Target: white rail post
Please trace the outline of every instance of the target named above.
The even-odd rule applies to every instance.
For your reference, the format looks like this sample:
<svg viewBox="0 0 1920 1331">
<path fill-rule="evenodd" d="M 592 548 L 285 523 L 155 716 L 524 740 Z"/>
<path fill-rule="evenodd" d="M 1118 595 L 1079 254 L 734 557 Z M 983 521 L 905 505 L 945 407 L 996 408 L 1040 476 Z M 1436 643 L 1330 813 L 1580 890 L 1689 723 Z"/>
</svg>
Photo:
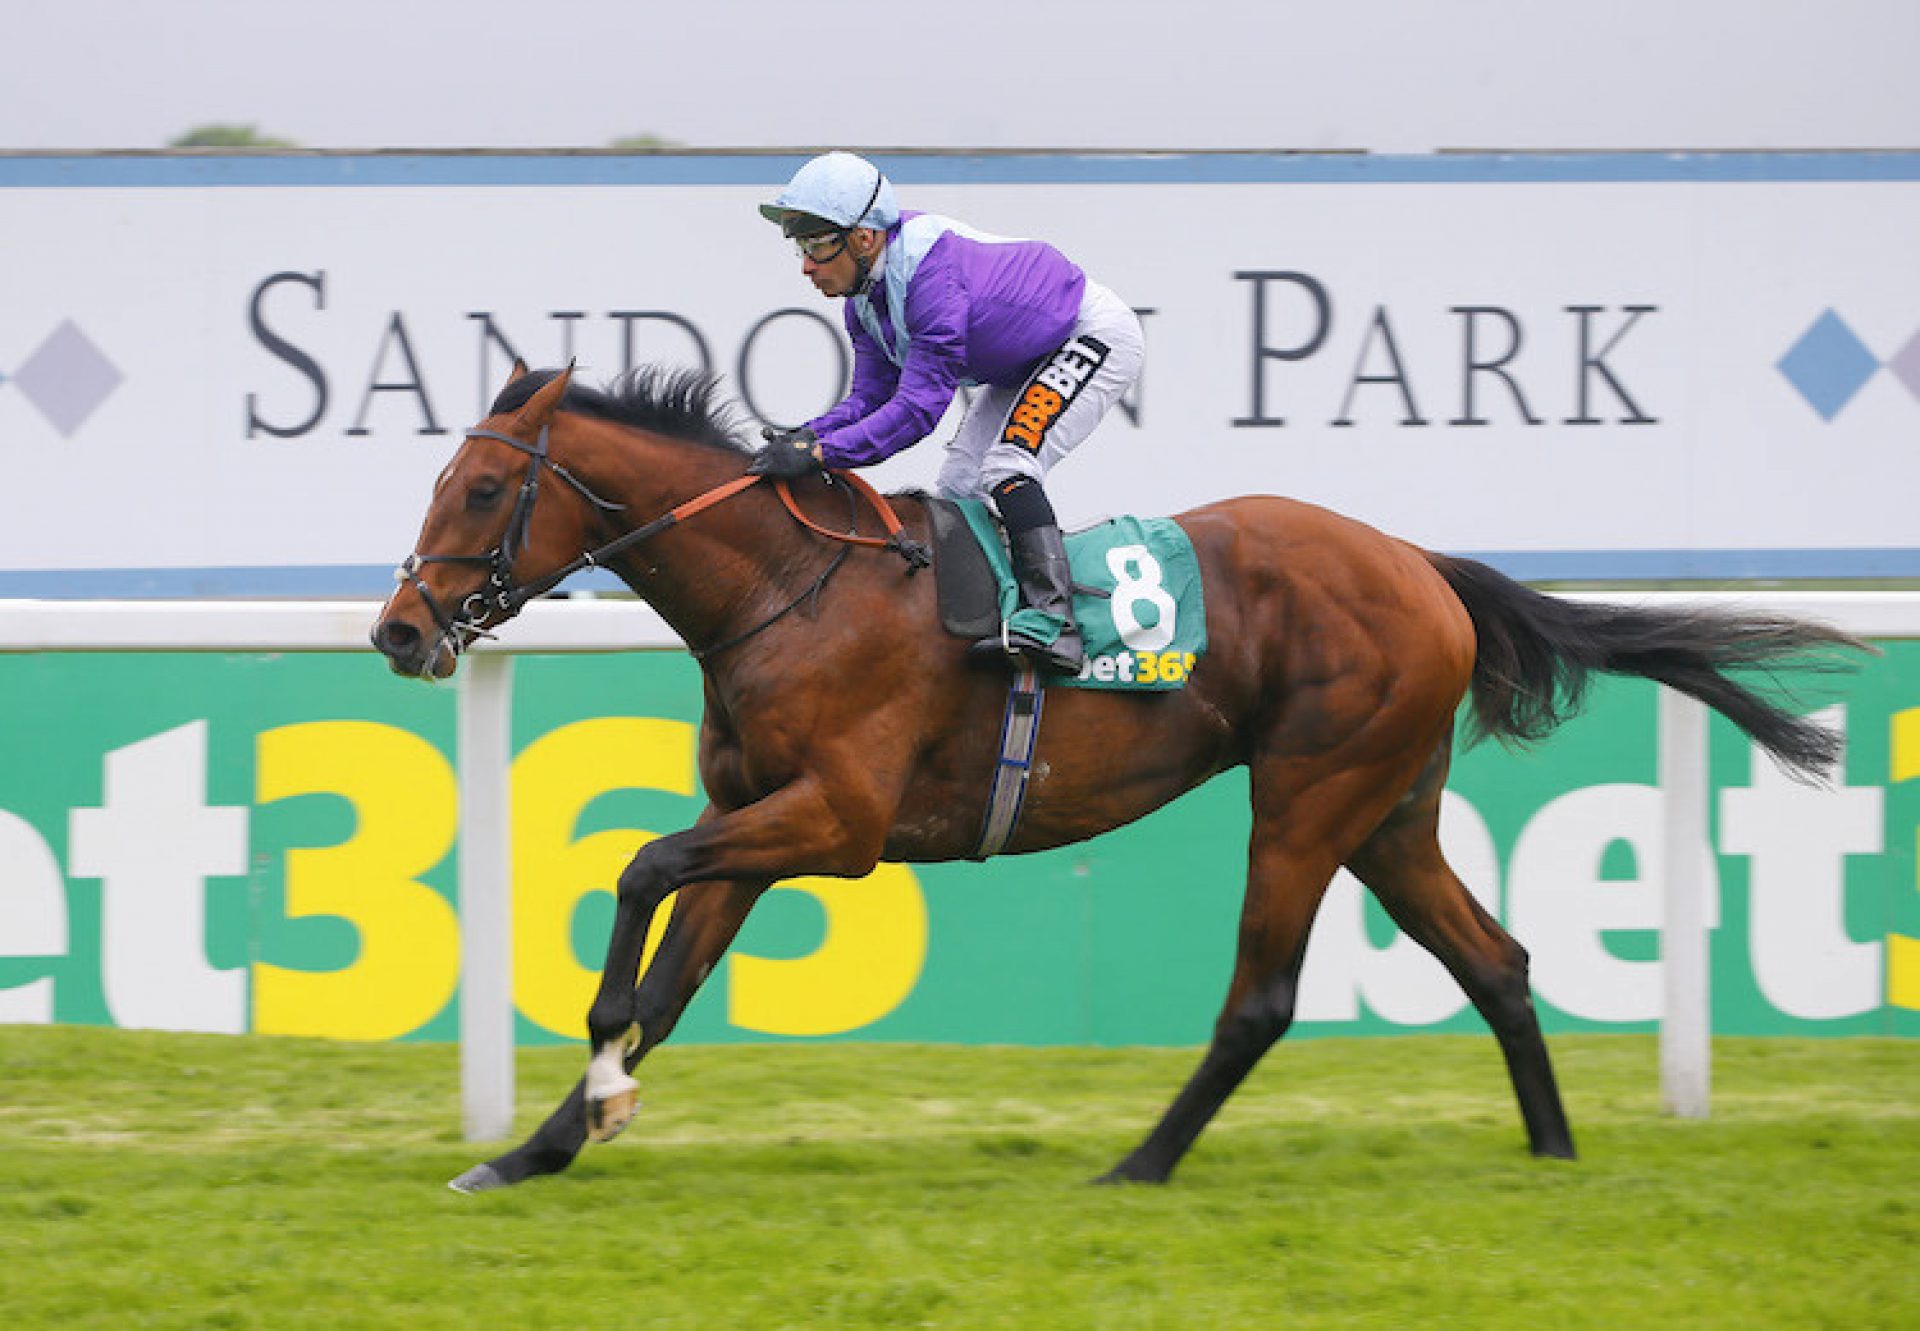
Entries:
<svg viewBox="0 0 1920 1331">
<path fill-rule="evenodd" d="M 499 1140 L 509 1133 L 514 1111 L 514 1037 L 511 989 L 510 848 L 510 705 L 513 657 L 505 653 L 480 652 L 467 658 L 458 691 L 459 849 L 459 914 L 462 948 L 460 991 L 461 1076 L 464 1136 L 469 1141 Z"/>
<path fill-rule="evenodd" d="M 1660 1057 L 1663 1100 L 1668 1113 L 1685 1118 L 1706 1118 L 1709 1110 L 1711 1053 L 1709 909 L 1707 900 L 1709 856 L 1707 712 L 1703 704 L 1663 686 L 1658 693 L 1658 778 L 1663 798 L 1663 876 L 1664 908 L 1660 947 L 1665 1004 L 1660 1029 Z"/>
</svg>

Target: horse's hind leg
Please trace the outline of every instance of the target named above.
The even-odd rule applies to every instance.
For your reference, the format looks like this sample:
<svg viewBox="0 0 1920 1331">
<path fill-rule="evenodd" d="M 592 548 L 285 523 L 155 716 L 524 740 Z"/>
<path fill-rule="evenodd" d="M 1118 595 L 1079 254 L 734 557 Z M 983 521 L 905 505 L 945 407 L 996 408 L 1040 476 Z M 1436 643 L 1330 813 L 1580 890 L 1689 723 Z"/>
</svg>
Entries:
<svg viewBox="0 0 1920 1331">
<path fill-rule="evenodd" d="M 1399 927 L 1441 960 L 1488 1024 L 1501 1045 L 1534 1155 L 1572 1159 L 1576 1152 L 1530 992 L 1527 953 L 1475 900 L 1445 861 L 1437 838 L 1440 798 L 1450 758 L 1450 744 L 1443 742 L 1410 793 L 1347 862 L 1350 870 L 1375 893 Z"/>
<path fill-rule="evenodd" d="M 1330 856 L 1314 861 L 1290 854 L 1284 845 L 1263 845 L 1256 831 L 1249 890 L 1243 907 L 1236 963 L 1227 998 L 1201 1064 L 1144 1142 L 1099 1181 L 1104 1182 L 1164 1182 L 1201 1132 L 1268 1049 L 1285 1033 L 1292 1021 L 1299 972 L 1311 923 L 1336 865 Z"/>
<path fill-rule="evenodd" d="M 638 1046 L 626 1054 L 623 1070 L 629 1074 L 646 1054 L 668 1036 L 703 981 L 730 944 L 766 884 L 691 884 L 675 897 L 672 915 L 658 950 L 634 993 L 633 1012 L 642 1033 Z M 497 1158 L 472 1167 L 449 1184 L 458 1192 L 477 1192 L 513 1184 L 538 1175 L 557 1173 L 569 1167 L 588 1139 L 586 1081 L 583 1076 L 556 1109 L 525 1142 Z"/>
<path fill-rule="evenodd" d="M 1367 835 L 1413 778 L 1415 769 L 1400 754 L 1362 765 L 1334 749 L 1313 764 L 1275 754 L 1251 763 L 1253 813 L 1248 884 L 1241 917 L 1235 968 L 1213 1038 L 1200 1066 L 1145 1141 L 1100 1181 L 1107 1182 L 1164 1182 L 1195 1139 L 1264 1054 L 1290 1028 L 1307 937 L 1325 891 L 1344 854 Z"/>
</svg>

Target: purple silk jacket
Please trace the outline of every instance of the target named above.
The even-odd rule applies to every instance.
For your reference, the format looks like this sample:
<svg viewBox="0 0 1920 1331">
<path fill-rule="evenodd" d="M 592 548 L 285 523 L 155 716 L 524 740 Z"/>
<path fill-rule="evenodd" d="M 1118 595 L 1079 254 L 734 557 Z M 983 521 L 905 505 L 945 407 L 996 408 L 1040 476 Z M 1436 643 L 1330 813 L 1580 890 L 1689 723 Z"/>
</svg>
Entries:
<svg viewBox="0 0 1920 1331">
<path fill-rule="evenodd" d="M 1083 271 L 1044 242 L 1000 238 L 933 214 L 906 212 L 890 232 L 881 265 L 867 293 L 847 298 L 844 316 L 855 354 L 851 388 L 845 400 L 807 424 L 819 438 L 824 461 L 845 469 L 879 462 L 931 434 L 962 385 L 1015 385 L 1071 335 L 1079 314 L 1086 281 Z"/>
</svg>

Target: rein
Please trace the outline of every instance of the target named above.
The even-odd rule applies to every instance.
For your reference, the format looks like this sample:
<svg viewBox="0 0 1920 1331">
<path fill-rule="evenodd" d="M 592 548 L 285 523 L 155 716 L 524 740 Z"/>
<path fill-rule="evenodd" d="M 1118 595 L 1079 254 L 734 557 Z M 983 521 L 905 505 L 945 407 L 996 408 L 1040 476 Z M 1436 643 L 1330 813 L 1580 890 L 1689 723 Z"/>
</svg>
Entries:
<svg viewBox="0 0 1920 1331">
<path fill-rule="evenodd" d="M 395 570 L 395 581 L 413 586 L 457 655 L 477 640 L 494 636 L 481 624 L 494 611 L 506 619 L 580 570 L 605 566 L 607 561 L 766 479 L 754 472 L 720 484 L 655 519 L 579 556 L 559 569 L 530 582 L 514 583 L 511 569 L 526 540 L 543 470 L 549 469 L 603 515 L 625 511 L 626 505 L 605 500 L 550 456 L 548 426 L 543 426 L 533 445 L 502 432 L 474 428 L 465 435 L 504 443 L 531 458 L 505 532 L 491 552 L 473 555 L 410 554 Z M 864 537 L 855 530 L 840 532 L 818 525 L 799 508 L 786 479 L 776 479 L 773 485 L 788 513 L 803 527 L 838 543 L 890 550 L 906 561 L 908 576 L 932 564 L 928 549 L 910 537 L 886 498 L 857 474 L 824 472 L 828 485 L 845 484 L 849 489 L 849 527 L 858 527 L 857 495 L 877 513 L 887 534 L 883 537 Z M 419 576 L 423 567 L 436 563 L 486 566 L 487 583 L 464 599 L 450 614 Z M 817 595 L 850 552 L 845 548 L 799 596 L 754 628 L 705 649 L 690 649 L 702 661 L 756 635 Z"/>
</svg>

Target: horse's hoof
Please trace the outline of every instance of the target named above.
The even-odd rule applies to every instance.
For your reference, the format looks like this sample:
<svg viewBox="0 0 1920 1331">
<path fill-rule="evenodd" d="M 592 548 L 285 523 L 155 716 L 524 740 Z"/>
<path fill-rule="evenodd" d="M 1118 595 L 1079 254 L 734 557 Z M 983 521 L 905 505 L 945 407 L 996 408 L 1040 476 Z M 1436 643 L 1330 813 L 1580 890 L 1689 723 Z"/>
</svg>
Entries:
<svg viewBox="0 0 1920 1331">
<path fill-rule="evenodd" d="M 487 1162 L 472 1167 L 457 1177 L 449 1181 L 447 1185 L 450 1190 L 467 1195 L 507 1187 L 507 1181 Z"/>
<path fill-rule="evenodd" d="M 632 1119 L 639 1108 L 638 1083 L 630 1077 L 621 1077 L 623 1085 L 615 1084 L 605 1094 L 590 1096 L 586 1104 L 589 1139 L 596 1143 L 604 1143 L 616 1138 Z"/>
</svg>

